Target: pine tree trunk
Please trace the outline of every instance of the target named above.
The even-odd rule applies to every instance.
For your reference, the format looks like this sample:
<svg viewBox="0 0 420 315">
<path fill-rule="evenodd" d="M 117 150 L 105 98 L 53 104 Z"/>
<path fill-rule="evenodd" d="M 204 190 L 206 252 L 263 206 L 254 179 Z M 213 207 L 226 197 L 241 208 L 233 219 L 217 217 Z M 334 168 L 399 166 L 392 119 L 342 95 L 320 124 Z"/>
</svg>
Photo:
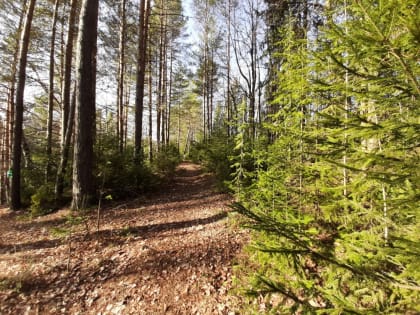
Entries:
<svg viewBox="0 0 420 315">
<path fill-rule="evenodd" d="M 213 133 L 213 127 L 214 119 L 213 115 L 214 111 L 214 78 L 216 74 L 215 71 L 214 49 L 214 47 L 212 47 L 211 52 L 211 62 L 209 75 L 210 93 L 210 133 Z"/>
<path fill-rule="evenodd" d="M 128 128 L 128 117 L 129 107 L 131 96 L 131 86 L 127 84 L 127 82 L 126 81 L 127 90 L 125 94 L 125 103 L 123 112 L 124 114 L 123 130 L 124 132 L 124 141 L 123 139 L 124 144 L 123 145 L 125 150 L 127 144 Z M 130 66 L 130 72 L 129 70 L 127 81 L 132 75 L 132 70 Z"/>
<path fill-rule="evenodd" d="M 167 19 L 166 8 L 164 16 L 165 18 L 163 33 L 163 57 L 162 80 L 162 102 L 161 100 L 162 108 L 162 115 L 161 124 L 162 122 L 161 137 L 162 144 L 164 147 L 167 143 L 166 142 L 167 116 L 167 104 L 168 106 L 167 97 L 167 41 L 166 30 L 167 32 L 166 17 Z"/>
<path fill-rule="evenodd" d="M 73 46 L 73 40 L 76 33 L 76 15 L 78 3 L 78 0 L 71 0 L 70 11 L 68 22 L 68 27 L 69 27 L 67 35 L 65 51 L 64 69 L 62 95 L 61 135 L 61 151 L 63 151 L 63 145 L 65 141 L 66 129 L 69 125 L 69 116 L 71 97 L 71 74 L 72 68 Z"/>
<path fill-rule="evenodd" d="M 168 145 L 170 141 L 170 133 L 171 113 L 171 109 L 172 103 L 171 105 L 172 96 L 172 92 L 173 80 L 172 76 L 173 72 L 173 50 L 171 49 L 170 57 L 169 76 L 169 85 L 168 100 L 168 104 L 167 123 L 167 133 L 166 135 L 167 139 L 166 141 Z"/>
<path fill-rule="evenodd" d="M 73 133 L 74 118 L 75 114 L 76 100 L 76 86 L 74 89 L 73 98 L 71 103 L 69 115 L 68 120 L 68 125 L 66 128 L 66 134 L 64 138 L 64 142 L 62 146 L 62 150 L 60 159 L 60 163 L 58 168 L 56 181 L 55 188 L 55 196 L 57 201 L 61 199 L 63 193 L 64 187 L 64 178 L 67 167 L 70 149 L 71 140 Z"/>
<path fill-rule="evenodd" d="M 9 82 L 9 86 L 7 98 L 6 126 L 5 144 L 6 148 L 5 157 L 5 168 L 7 172 L 11 168 L 11 158 L 13 154 L 12 149 L 12 145 L 14 129 L 14 115 L 16 84 L 16 77 L 19 59 L 19 51 L 20 43 L 17 37 L 10 74 L 11 81 Z M 24 20 L 25 16 L 25 9 L 27 6 L 27 0 L 24 0 L 22 4 L 22 12 L 20 15 L 17 31 L 18 34 L 21 34 Z M 6 195 L 7 202 L 10 204 L 11 193 L 10 190 L 10 180 L 8 176 L 6 176 L 4 184 L 4 188 Z"/>
<path fill-rule="evenodd" d="M 149 44 L 149 60 L 148 64 L 149 70 L 148 84 L 149 92 L 149 132 L 148 136 L 149 144 L 149 162 L 152 162 L 153 158 L 153 116 L 152 118 L 153 110 L 153 102 L 152 87 L 153 81 L 152 70 L 152 53 Z"/>
<path fill-rule="evenodd" d="M 68 30 L 65 51 L 62 97 L 61 135 L 61 142 L 60 163 L 57 172 L 55 187 L 55 194 L 56 200 L 61 199 L 64 187 L 64 178 L 68 162 L 74 121 L 75 101 L 75 92 L 73 95 L 73 101 L 70 96 L 71 86 L 71 75 L 72 67 L 73 45 L 73 40 L 76 33 L 76 25 L 75 25 L 77 6 L 78 0 L 72 0 L 71 2 L 70 13 L 68 21 L 69 28 Z"/>
<path fill-rule="evenodd" d="M 251 67 L 251 76 L 250 80 L 251 85 L 249 93 L 249 115 L 248 115 L 250 126 L 251 139 L 254 140 L 256 135 L 255 117 L 256 97 L 256 92 L 257 70 L 257 23 L 256 19 L 257 19 L 254 7 L 252 4 L 251 9 L 252 9 L 251 13 L 251 47 L 250 51 Z"/>
<path fill-rule="evenodd" d="M 161 136 L 162 114 L 162 90 L 163 86 L 162 82 L 163 78 L 163 47 L 164 43 L 163 38 L 163 34 L 164 30 L 163 25 L 163 8 L 164 4 L 163 0 L 160 0 L 160 28 L 159 51 L 159 57 L 158 74 L 158 78 L 157 101 L 157 124 L 156 133 L 157 149 L 159 152 L 161 145 Z"/>
<path fill-rule="evenodd" d="M 206 143 L 208 132 L 207 133 L 208 127 L 208 123 L 207 114 L 208 110 L 207 108 L 208 104 L 207 89 L 207 54 L 208 50 L 207 46 L 207 34 L 204 34 L 205 38 L 204 49 L 204 58 L 203 62 L 204 64 L 204 70 L 202 76 L 202 95 L 203 101 L 202 99 L 203 105 L 202 104 L 203 110 L 203 134 L 204 140 Z M 207 11 L 207 1 L 206 3 L 206 13 Z"/>
<path fill-rule="evenodd" d="M 145 0 L 141 0 L 139 10 L 139 28 L 137 58 L 137 71 L 136 88 L 135 111 L 135 159 L 138 163 L 142 157 L 142 137 L 143 119 L 144 97 L 145 68 L 146 64 L 145 55 L 146 57 L 146 27 L 145 23 L 146 15 L 146 5 Z"/>
<path fill-rule="evenodd" d="M 232 112 L 231 97 L 230 93 L 231 67 L 230 61 L 231 57 L 231 15 L 232 5 L 231 1 L 233 0 L 228 0 L 228 10 L 227 14 L 228 20 L 227 24 L 228 22 L 227 28 L 228 26 L 227 43 L 227 89 L 226 87 L 227 93 L 227 134 L 228 138 L 230 137 L 231 133 L 231 127 L 230 127 L 232 120 Z"/>
<path fill-rule="evenodd" d="M 6 139 L 5 135 L 7 134 L 6 124 L 5 123 L 4 125 L 2 120 L 0 123 L 0 177 L 0 205 L 3 205 L 6 201 L 6 195 L 5 186 L 6 176 L 7 170 L 5 157 L 5 153 L 7 149 L 6 145 Z"/>
<path fill-rule="evenodd" d="M 17 78 L 16 97 L 14 115 L 14 133 L 12 149 L 13 150 L 12 163 L 12 167 L 13 173 L 11 189 L 11 197 L 10 208 L 13 210 L 18 210 L 21 206 L 21 169 L 22 147 L 23 128 L 24 96 L 26 77 L 27 54 L 29 49 L 30 33 L 33 16 L 36 0 L 30 0 L 19 46 L 19 66 L 17 74 Z"/>
<path fill-rule="evenodd" d="M 56 26 L 58 18 L 58 14 L 59 0 L 55 0 L 53 17 L 52 20 L 51 36 L 50 47 L 50 54 L 49 77 L 48 104 L 48 117 L 47 124 L 46 147 L 47 163 L 45 173 L 45 179 L 48 183 L 51 174 L 52 156 L 52 143 L 53 121 L 54 99 L 54 83 L 55 61 L 55 48 L 56 30 Z"/>
<path fill-rule="evenodd" d="M 72 208 L 76 210 L 84 208 L 91 201 L 95 191 L 93 172 L 94 162 L 94 156 L 93 147 L 95 136 L 95 130 L 96 68 L 97 35 L 98 13 L 98 0 L 83 0 L 79 23 L 79 30 L 77 56 L 77 88 L 75 122 L 75 139 L 73 169 L 73 193 Z"/>
<path fill-rule="evenodd" d="M 117 102 L 117 130 L 118 148 L 120 153 L 124 152 L 123 151 L 124 145 L 124 87 L 125 65 L 125 51 L 126 29 L 126 0 L 122 0 L 120 8 L 120 23 L 119 46 L 119 51 L 118 74 Z"/>
</svg>

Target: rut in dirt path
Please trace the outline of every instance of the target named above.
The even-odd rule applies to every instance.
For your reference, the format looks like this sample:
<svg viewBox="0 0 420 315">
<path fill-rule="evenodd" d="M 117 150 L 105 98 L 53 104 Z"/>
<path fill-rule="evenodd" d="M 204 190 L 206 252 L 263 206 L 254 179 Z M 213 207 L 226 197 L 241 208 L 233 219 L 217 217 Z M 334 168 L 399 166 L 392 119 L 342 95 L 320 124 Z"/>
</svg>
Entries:
<svg viewBox="0 0 420 315">
<path fill-rule="evenodd" d="M 6 211 L 0 211 L 0 281 L 7 284 L 0 287 L 0 314 L 57 314 L 234 314 L 238 300 L 227 293 L 231 285 L 232 265 L 246 238 L 244 234 L 232 228 L 226 219 L 231 197 L 217 192 L 214 187 L 214 178 L 208 174 L 204 174 L 199 166 L 191 163 L 181 163 L 172 182 L 158 192 L 128 203 L 104 210 L 99 233 L 94 233 L 95 219 L 93 215 L 84 225 L 72 227 L 72 234 L 65 238 L 56 236 L 55 230 L 68 228 L 65 211 L 27 222 L 17 220 L 16 215 Z"/>
</svg>

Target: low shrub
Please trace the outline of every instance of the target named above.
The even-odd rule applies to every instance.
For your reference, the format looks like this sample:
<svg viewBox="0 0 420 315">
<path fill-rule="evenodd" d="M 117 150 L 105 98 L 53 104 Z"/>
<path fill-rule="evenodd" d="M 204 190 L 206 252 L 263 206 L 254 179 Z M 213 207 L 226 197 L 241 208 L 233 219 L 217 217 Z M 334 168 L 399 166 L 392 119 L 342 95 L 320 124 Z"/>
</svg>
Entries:
<svg viewBox="0 0 420 315">
<path fill-rule="evenodd" d="M 54 189 L 52 185 L 44 184 L 46 185 L 41 185 L 31 197 L 30 212 L 32 216 L 38 216 L 47 214 L 53 212 L 56 206 L 55 203 L 55 198 Z"/>
<path fill-rule="evenodd" d="M 201 164 L 209 171 L 214 173 L 218 182 L 219 188 L 224 190 L 228 188 L 225 182 L 230 182 L 232 179 L 231 157 L 234 153 L 234 144 L 232 140 L 228 138 L 226 134 L 222 131 L 214 133 L 211 138 L 204 142 L 197 142 L 192 145 L 188 158 L 197 163 Z"/>
<path fill-rule="evenodd" d="M 182 159 L 177 147 L 173 144 L 169 144 L 161 148 L 161 149 L 156 155 L 152 163 L 152 167 L 155 172 L 162 176 L 171 178 L 175 172 L 176 167 L 178 166 Z"/>
</svg>

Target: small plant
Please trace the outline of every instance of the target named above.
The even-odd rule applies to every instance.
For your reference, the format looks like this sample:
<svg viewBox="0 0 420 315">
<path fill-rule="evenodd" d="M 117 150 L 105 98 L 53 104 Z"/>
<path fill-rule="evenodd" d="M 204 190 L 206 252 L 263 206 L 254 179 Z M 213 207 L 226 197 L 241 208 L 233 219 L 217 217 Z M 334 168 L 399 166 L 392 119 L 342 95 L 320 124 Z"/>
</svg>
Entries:
<svg viewBox="0 0 420 315">
<path fill-rule="evenodd" d="M 154 167 L 156 172 L 166 177 L 171 177 L 174 173 L 176 168 L 181 161 L 181 156 L 176 146 L 172 144 L 169 144 L 161 149 L 154 160 Z"/>
<path fill-rule="evenodd" d="M 31 197 L 31 202 L 30 211 L 32 216 L 39 216 L 47 214 L 52 212 L 55 208 L 55 198 L 54 191 L 51 185 L 42 185 Z"/>
<path fill-rule="evenodd" d="M 33 273 L 32 266 L 32 262 L 28 261 L 23 267 L 23 270 L 15 275 L 11 276 L 7 278 L 0 278 L 0 291 L 12 290 L 13 292 L 20 293 L 29 289 L 33 283 L 32 279 Z"/>
<path fill-rule="evenodd" d="M 57 227 L 55 227 L 51 229 L 50 232 L 52 235 L 53 236 L 59 238 L 65 238 L 69 236 L 71 232 L 69 229 L 65 228 Z"/>
<path fill-rule="evenodd" d="M 4 279 L 0 280 L 0 291 L 12 290 L 13 291 L 17 293 L 20 293 L 22 289 L 23 285 L 22 281 L 16 277 L 17 278 L 9 279 Z"/>
<path fill-rule="evenodd" d="M 218 188 L 223 191 L 228 189 L 226 183 L 233 179 L 231 175 L 232 172 L 230 156 L 234 153 L 234 143 L 229 139 L 224 131 L 220 129 L 214 132 L 214 133 L 206 142 L 194 143 L 192 147 L 188 158 L 197 163 L 201 163 L 209 171 L 215 174 L 217 181 Z"/>
<path fill-rule="evenodd" d="M 121 231 L 120 233 L 122 235 L 120 236 L 129 237 L 136 235 L 136 231 L 137 232 L 135 227 L 127 226 L 125 226 Z"/>
</svg>

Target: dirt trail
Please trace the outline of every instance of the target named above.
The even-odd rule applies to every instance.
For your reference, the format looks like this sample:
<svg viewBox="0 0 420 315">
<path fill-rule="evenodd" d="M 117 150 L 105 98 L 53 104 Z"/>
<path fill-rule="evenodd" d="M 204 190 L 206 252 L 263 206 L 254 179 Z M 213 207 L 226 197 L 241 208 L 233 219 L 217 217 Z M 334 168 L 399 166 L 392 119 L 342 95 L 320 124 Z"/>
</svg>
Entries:
<svg viewBox="0 0 420 315">
<path fill-rule="evenodd" d="M 96 231 L 96 219 L 94 215 L 81 224 L 80 217 L 69 220 L 70 211 L 65 210 L 40 218 L 28 221 L 5 209 L 0 209 L 0 314 L 234 314 L 236 299 L 228 295 L 228 291 L 231 286 L 231 267 L 247 236 L 227 225 L 226 218 L 230 196 L 215 192 L 213 177 L 203 173 L 199 166 L 189 163 L 182 163 L 178 169 L 173 182 L 159 192 L 122 205 L 103 210 L 99 232 Z"/>
</svg>

